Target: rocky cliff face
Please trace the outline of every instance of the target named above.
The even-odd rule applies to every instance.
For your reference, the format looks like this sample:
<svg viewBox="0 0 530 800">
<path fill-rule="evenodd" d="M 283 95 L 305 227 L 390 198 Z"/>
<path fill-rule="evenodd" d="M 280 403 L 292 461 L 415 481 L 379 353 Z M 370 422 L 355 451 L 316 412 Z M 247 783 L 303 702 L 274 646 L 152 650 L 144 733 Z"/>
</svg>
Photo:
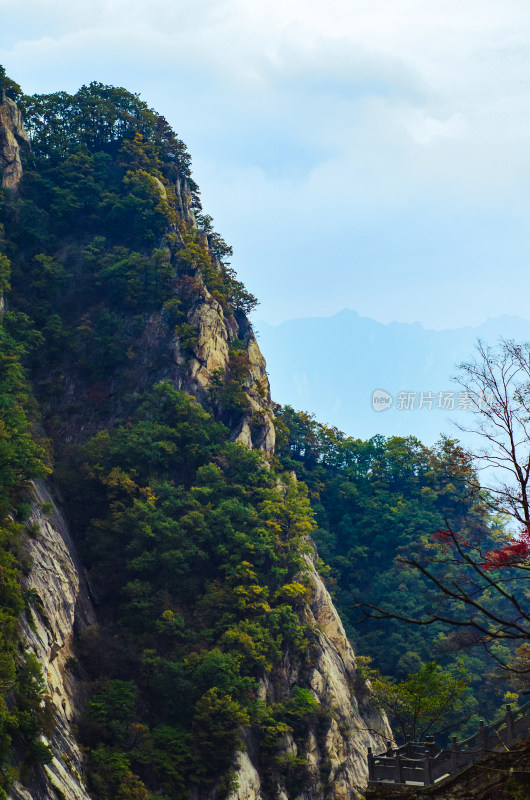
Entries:
<svg viewBox="0 0 530 800">
<path fill-rule="evenodd" d="M 245 376 L 241 382 L 247 401 L 246 407 L 229 413 L 221 402 L 215 405 L 216 414 L 230 429 L 231 439 L 270 455 L 274 454 L 275 434 L 270 387 L 264 356 L 261 352 L 248 317 L 241 310 L 227 311 L 208 289 L 198 269 L 191 275 L 180 275 L 176 265 L 175 299 L 181 307 L 186 328 L 194 334 L 184 340 L 180 332 L 182 325 L 169 324 L 163 311 L 152 312 L 138 342 L 134 359 L 119 375 L 100 380 L 96 392 L 102 392 L 106 400 L 112 398 L 111 415 L 126 413 L 126 406 L 122 398 L 138 393 L 157 382 L 169 379 L 177 389 L 191 393 L 207 410 L 212 410 L 211 386 L 213 377 L 220 374 L 226 381 L 230 376 L 230 348 L 236 342 L 242 345 L 245 359 Z M 92 392 L 92 387 L 70 375 L 60 375 L 64 390 L 55 399 L 49 415 L 62 420 L 59 437 L 68 442 L 85 440 L 102 425 L 101 409 L 85 404 L 80 411 L 75 410 L 78 398 Z M 186 182 L 179 180 L 173 185 L 179 217 L 194 226 L 195 219 L 190 206 L 191 194 Z M 177 227 L 172 225 L 169 235 L 183 246 L 184 241 Z M 169 260 L 173 258 L 164 239 L 161 244 Z M 202 246 L 209 251 L 208 236 L 202 235 Z M 165 197 L 166 189 L 158 180 L 160 192 Z M 220 268 L 218 260 L 210 250 L 212 261 Z"/>
<path fill-rule="evenodd" d="M 32 518 L 37 534 L 28 544 L 32 567 L 26 587 L 35 590 L 38 600 L 31 617 L 22 621 L 22 633 L 27 647 L 35 653 L 42 666 L 55 716 L 55 726 L 50 738 L 54 759 L 28 789 L 16 784 L 10 796 L 15 800 L 89 800 L 83 777 L 82 755 L 75 738 L 75 722 L 80 700 L 80 672 L 75 660 L 75 640 L 80 630 L 96 621 L 83 576 L 63 515 L 44 484 L 36 485 Z M 369 711 L 370 687 L 357 679 L 355 657 L 329 594 L 311 564 L 314 594 L 305 616 L 314 631 L 315 656 L 309 672 L 286 654 L 273 680 L 267 675 L 261 685 L 262 699 L 273 698 L 279 687 L 287 695 L 295 684 L 307 688 L 326 711 L 329 719 L 325 735 L 312 729 L 302 750 L 288 734 L 283 745 L 286 756 L 306 755 L 311 780 L 298 800 L 343 799 L 355 797 L 367 780 L 366 753 L 369 745 L 377 752 L 383 740 L 392 737 L 385 718 Z M 274 430 L 270 392 L 265 363 L 245 313 L 226 313 L 198 275 L 194 275 L 193 291 L 186 301 L 186 322 L 196 332 L 191 343 L 184 343 L 178 331 L 168 329 L 161 312 L 151 314 L 140 340 L 139 354 L 120 385 L 111 377 L 105 387 L 106 397 L 113 397 L 113 415 L 122 413 L 119 396 L 125 381 L 129 391 L 141 392 L 144 386 L 165 378 L 195 396 L 199 402 L 208 406 L 213 377 L 229 375 L 231 346 L 236 340 L 245 352 L 247 370 L 243 383 L 248 405 L 230 416 L 231 439 L 270 455 L 274 454 Z M 279 774 L 272 788 L 264 783 L 256 742 L 244 731 L 245 749 L 237 755 L 237 785 L 230 800 L 288 800 L 288 789 Z M 16 105 L 5 98 L 0 108 L 0 163 L 5 188 L 16 189 L 21 176 L 20 143 L 27 141 Z M 86 404 L 80 411 L 67 412 L 68 404 L 88 389 L 71 379 L 58 402 L 57 415 L 67 420 L 60 434 L 63 441 L 86 439 L 95 429 L 90 410 Z M 193 223 L 188 184 L 180 180 L 176 194 L 181 218 Z M 43 503 L 51 503 L 52 513 L 42 511 Z M 219 415 L 226 411 L 220 403 Z"/>
<path fill-rule="evenodd" d="M 329 780 L 333 786 L 333 797 L 342 800 L 351 796 L 351 788 L 365 785 L 367 778 L 367 748 L 371 747 L 376 751 L 380 750 L 382 741 L 392 739 L 392 733 L 385 718 L 370 707 L 370 685 L 358 678 L 354 653 L 328 591 L 317 573 L 313 572 L 315 592 L 310 612 L 318 631 L 319 655 L 310 678 L 310 685 L 316 699 L 324 706 L 332 709 L 333 719 L 323 747 L 315 753 L 315 766 L 322 770 L 325 764 L 331 764 Z"/>
<path fill-rule="evenodd" d="M 80 691 L 73 648 L 75 636 L 85 627 L 95 622 L 95 616 L 65 518 L 45 484 L 39 481 L 35 486 L 33 508 L 29 521 L 34 533 L 28 544 L 28 555 L 31 562 L 31 570 L 25 581 L 25 589 L 35 592 L 36 603 L 22 620 L 22 635 L 28 650 L 34 653 L 41 665 L 54 717 L 53 729 L 49 738 L 54 758 L 27 789 L 16 783 L 11 793 L 12 800 L 54 800 L 58 796 L 70 800 L 89 800 L 83 781 L 83 759 L 73 731 L 78 709 Z"/>
<path fill-rule="evenodd" d="M 385 740 L 393 737 L 385 717 L 370 709 L 370 686 L 357 678 L 355 656 L 331 598 L 322 581 L 309 561 L 314 595 L 306 618 L 316 632 L 318 650 L 310 673 L 302 674 L 287 657 L 281 666 L 280 687 L 286 691 L 295 684 L 307 687 L 323 709 L 328 711 L 331 719 L 324 737 L 313 726 L 301 753 L 290 735 L 285 737 L 284 752 L 292 756 L 306 755 L 311 778 L 308 787 L 296 795 L 299 800 L 320 800 L 327 797 L 336 800 L 351 800 L 367 782 L 367 747 L 380 751 Z M 256 745 L 248 737 L 246 749 L 238 754 L 238 788 L 229 796 L 231 800 L 289 800 L 288 790 L 280 777 L 271 793 L 270 787 L 264 787 L 259 768 L 259 762 L 255 763 Z M 274 692 L 272 683 L 266 679 L 261 686 L 262 700 Z"/>
<path fill-rule="evenodd" d="M 169 344 L 172 360 L 172 368 L 161 375 L 159 379 L 170 378 L 176 387 L 192 394 L 203 404 L 207 404 L 213 375 L 217 370 L 226 375 L 229 368 L 230 345 L 237 340 L 244 342 L 249 371 L 243 385 L 248 399 L 248 409 L 242 411 L 230 420 L 232 439 L 252 448 L 261 450 L 270 455 L 274 453 L 275 437 L 270 389 L 265 360 L 258 345 L 251 325 L 246 315 L 237 311 L 233 314 L 226 314 L 221 305 L 208 290 L 200 274 L 194 274 L 192 291 L 187 288 L 184 292 L 187 301 L 186 322 L 195 333 L 193 342 L 185 346 L 177 332 Z M 179 216 L 188 223 L 195 225 L 195 218 L 191 208 L 191 193 L 186 181 L 177 180 L 174 186 Z M 153 348 L 168 347 L 161 332 L 155 333 L 159 319 L 154 315 L 150 329 L 154 336 L 146 343 L 145 356 L 153 359 Z M 209 250 L 208 236 L 202 234 L 202 245 Z M 177 227 L 173 227 L 171 233 L 183 242 Z M 221 264 L 212 252 L 212 259 L 219 270 Z M 160 183 L 160 193 L 167 194 L 164 186 Z"/>
<path fill-rule="evenodd" d="M 2 187 L 9 189 L 16 189 L 22 176 L 21 146 L 29 145 L 29 140 L 24 128 L 21 114 L 16 104 L 3 93 L 0 105 L 0 171 L 2 175 Z"/>
<path fill-rule="evenodd" d="M 230 347 L 236 341 L 243 342 L 248 370 L 243 385 L 248 402 L 246 408 L 231 414 L 228 419 L 223 419 L 231 431 L 231 439 L 270 455 L 274 454 L 275 434 L 270 389 L 265 360 L 261 352 L 249 321 L 243 313 L 227 315 L 197 276 L 197 288 L 190 301 L 185 320 L 195 334 L 192 344 L 185 347 L 178 333 L 169 329 L 162 312 L 151 313 L 139 342 L 137 358 L 119 378 L 111 377 L 98 383 L 94 390 L 103 394 L 105 401 L 112 399 L 112 414 L 126 413 L 126 407 L 122 399 L 132 393 L 140 393 L 154 382 L 170 380 L 176 389 L 188 392 L 207 408 L 211 409 L 210 396 L 211 382 L 216 372 L 228 377 L 230 366 Z M 54 408 L 50 410 L 50 415 L 61 419 L 60 438 L 68 442 L 87 440 L 101 424 L 101 408 L 88 402 L 79 409 L 78 398 L 91 394 L 94 388 L 69 376 L 65 379 L 63 374 L 64 389 L 61 395 L 54 399 Z M 217 410 L 221 417 L 224 411 L 222 404 Z"/>
<path fill-rule="evenodd" d="M 183 351 L 181 343 L 177 335 L 172 343 L 175 362 L 178 368 L 174 380 L 177 388 L 186 390 L 203 401 L 207 398 L 213 374 L 220 369 L 224 374 L 229 368 L 229 351 L 231 343 L 237 339 L 244 341 L 249 369 L 244 385 L 250 407 L 236 416 L 231 425 L 232 439 L 249 447 L 262 450 L 271 456 L 274 451 L 275 438 L 270 391 L 265 360 L 260 350 L 248 319 L 241 313 L 226 317 L 220 305 L 204 287 L 203 294 L 198 296 L 188 314 L 188 321 L 198 333 L 190 355 Z"/>
</svg>

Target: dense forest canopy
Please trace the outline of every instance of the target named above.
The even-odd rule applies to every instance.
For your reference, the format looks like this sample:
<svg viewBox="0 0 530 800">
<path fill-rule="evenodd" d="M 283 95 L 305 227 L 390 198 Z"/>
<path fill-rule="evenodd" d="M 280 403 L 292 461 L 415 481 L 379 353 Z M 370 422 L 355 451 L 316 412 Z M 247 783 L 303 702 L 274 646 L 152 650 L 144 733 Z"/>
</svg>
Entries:
<svg viewBox="0 0 530 800">
<path fill-rule="evenodd" d="M 475 730 L 479 716 L 488 718 L 495 714 L 508 687 L 505 680 L 495 678 L 496 666 L 485 651 L 457 627 L 450 629 L 440 623 L 426 628 L 388 620 L 367 620 L 360 624 L 363 615 L 355 605 L 361 603 L 381 605 L 412 618 L 419 618 L 434 607 L 458 620 L 468 619 L 469 611 L 465 604 L 440 595 L 430 581 L 401 562 L 408 557 L 422 554 L 443 577 L 459 581 L 462 577 L 452 564 L 440 559 L 438 532 L 449 526 L 464 539 L 480 541 L 486 549 L 507 540 L 504 518 L 491 513 L 491 498 L 480 488 L 470 455 L 455 440 L 444 438 L 433 448 L 428 448 L 413 437 L 375 437 L 367 441 L 357 440 L 316 421 L 311 415 L 288 408 L 277 407 L 278 455 L 284 468 L 294 471 L 308 486 L 317 524 L 313 536 L 319 555 L 328 566 L 334 598 L 358 653 L 372 659 L 383 674 L 398 681 L 432 661 L 457 669 L 462 657 L 473 678 L 467 698 L 463 732 Z M 508 643 L 493 645 L 494 652 L 507 661 L 514 654 Z M 491 607 L 502 613 L 508 604 L 494 594 L 488 601 Z"/>
</svg>

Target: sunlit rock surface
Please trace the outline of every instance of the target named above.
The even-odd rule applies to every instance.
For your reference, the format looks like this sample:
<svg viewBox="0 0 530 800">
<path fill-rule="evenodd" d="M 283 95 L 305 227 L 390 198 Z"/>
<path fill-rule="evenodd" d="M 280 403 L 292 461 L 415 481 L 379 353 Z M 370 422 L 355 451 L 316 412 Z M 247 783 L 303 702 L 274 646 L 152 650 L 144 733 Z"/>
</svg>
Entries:
<svg viewBox="0 0 530 800">
<path fill-rule="evenodd" d="M 22 636 L 28 650 L 34 653 L 41 665 L 54 716 L 54 727 L 49 741 L 53 754 L 53 761 L 44 768 L 45 775 L 38 775 L 28 791 L 16 783 L 10 795 L 15 800 L 55 800 L 57 796 L 52 787 L 58 787 L 66 800 L 89 800 L 82 778 L 82 756 L 73 731 L 79 704 L 79 686 L 76 678 L 73 645 L 74 636 L 85 627 L 95 622 L 95 617 L 65 518 L 43 482 L 36 482 L 33 509 L 29 522 L 34 533 L 28 544 L 28 553 L 32 566 L 23 588 L 36 592 L 36 598 L 29 616 L 22 618 Z"/>
<path fill-rule="evenodd" d="M 4 95 L 0 104 L 0 172 L 2 176 L 2 187 L 9 189 L 16 189 L 20 181 L 23 172 L 20 151 L 22 144 L 29 144 L 29 139 L 24 128 L 21 114 L 16 104 Z"/>
</svg>

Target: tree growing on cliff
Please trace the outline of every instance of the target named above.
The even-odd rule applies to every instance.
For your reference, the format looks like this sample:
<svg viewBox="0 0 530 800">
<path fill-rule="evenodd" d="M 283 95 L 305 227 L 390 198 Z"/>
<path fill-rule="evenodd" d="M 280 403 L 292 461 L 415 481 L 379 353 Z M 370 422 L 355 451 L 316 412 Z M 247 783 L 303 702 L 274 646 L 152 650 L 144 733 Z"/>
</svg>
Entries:
<svg viewBox="0 0 530 800">
<path fill-rule="evenodd" d="M 22 94 L 21 87 L 17 83 L 7 76 L 4 65 L 0 65 L 0 94 L 3 93 L 9 98 L 15 101 L 17 101 Z M 2 99 L 0 96 L 0 102 Z"/>
</svg>

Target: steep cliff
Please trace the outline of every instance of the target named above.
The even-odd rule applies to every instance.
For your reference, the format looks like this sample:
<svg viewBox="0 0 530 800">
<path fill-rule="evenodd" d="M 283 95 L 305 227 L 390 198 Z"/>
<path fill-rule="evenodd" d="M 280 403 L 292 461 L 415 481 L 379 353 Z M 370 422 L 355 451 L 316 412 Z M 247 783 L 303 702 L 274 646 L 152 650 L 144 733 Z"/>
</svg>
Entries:
<svg viewBox="0 0 530 800">
<path fill-rule="evenodd" d="M 21 623 L 21 633 L 27 649 L 35 654 L 42 668 L 49 700 L 53 708 L 53 726 L 48 738 L 54 759 L 38 774 L 31 779 L 27 789 L 17 782 L 10 793 L 14 800 L 45 800 L 57 797 L 58 789 L 66 800 L 89 800 L 83 780 L 83 758 L 73 729 L 80 706 L 79 674 L 75 671 L 74 638 L 83 628 L 95 623 L 96 619 L 88 594 L 81 567 L 64 517 L 45 484 L 41 480 L 34 485 L 32 511 L 29 520 L 33 532 L 27 546 L 31 569 L 25 581 L 25 589 L 34 592 L 36 601 L 23 617 Z"/>
<path fill-rule="evenodd" d="M 194 185 L 178 145 L 167 135 L 159 144 L 157 124 L 120 141 L 89 143 L 96 155 L 74 146 L 52 166 L 44 158 L 19 198 L 8 202 L 5 220 L 13 264 L 13 307 L 32 318 L 43 343 L 31 366 L 46 428 L 58 454 L 57 480 L 66 496 L 67 515 L 101 592 L 94 612 L 67 522 L 44 484 L 35 486 L 27 584 L 38 600 L 22 627 L 22 638 L 41 663 L 56 721 L 49 737 L 54 759 L 11 793 L 16 800 L 84 800 L 88 797 L 77 728 L 79 722 L 92 759 L 92 797 L 148 797 L 131 764 L 164 796 L 205 799 L 224 793 L 234 800 L 274 800 L 354 797 L 367 781 L 366 751 L 392 736 L 384 717 L 369 711 L 369 686 L 357 679 L 354 655 L 330 597 L 307 554 L 303 571 L 297 575 L 309 548 L 310 510 L 303 490 L 275 471 L 273 412 L 265 363 L 247 316 L 249 296 L 219 255 L 225 246 L 208 229 L 198 229 L 193 206 Z M 27 140 L 13 101 L 3 100 L 0 134 L 4 188 L 16 188 L 22 177 L 18 143 Z M 186 732 L 176 711 L 161 709 L 155 703 L 157 669 L 168 685 L 198 692 L 192 729 Z M 239 744 L 233 767 L 214 790 L 216 748 L 232 740 Z M 179 525 L 205 578 L 184 572 L 182 553 L 172 543 Z M 211 751 L 213 764 L 196 762 L 187 786 L 180 786 L 173 760 L 189 761 Z M 246 462 L 229 443 L 210 450 L 227 428 L 230 440 L 263 454 Z M 202 580 L 198 603 L 188 609 L 179 584 Z M 92 692 L 89 717 L 83 719 L 85 666 Z M 156 466 L 149 474 L 132 455 L 134 447 Z M 196 399 L 207 414 L 168 390 L 167 385 Z M 177 742 L 161 766 L 168 730 Z M 164 586 L 154 589 L 168 563 L 174 565 Z M 160 551 L 160 560 L 147 580 L 146 565 Z M 156 159 L 145 144 L 150 134 L 159 149 Z M 108 676 L 93 646 L 109 658 Z M 109 690 L 124 698 L 110 710 Z M 228 683 L 230 690 L 215 681 L 224 669 Z M 185 627 L 198 629 L 187 645 Z M 169 423 L 176 406 L 182 417 Z M 130 701 L 130 717 L 119 716 Z M 204 686 L 192 675 L 194 663 Z M 215 729 L 220 718 L 228 733 Z M 118 766 L 104 766 L 112 755 Z M 175 168 L 174 151 L 182 162 Z"/>
<path fill-rule="evenodd" d="M 355 657 L 329 593 L 308 558 L 314 595 L 307 613 L 316 633 L 317 647 L 312 668 L 304 675 L 286 657 L 281 666 L 281 684 L 286 687 L 297 685 L 307 686 L 319 704 L 330 712 L 330 721 L 324 736 L 320 735 L 315 725 L 310 730 L 302 748 L 310 765 L 311 783 L 296 796 L 301 800 L 317 800 L 322 797 L 337 800 L 349 800 L 367 783 L 367 747 L 380 750 L 385 739 L 392 739 L 392 733 L 384 717 L 370 708 L 370 686 L 357 678 Z M 264 800 L 272 797 L 286 800 L 291 796 L 281 777 L 277 780 L 273 793 L 263 788 L 258 765 L 253 763 L 252 754 L 257 752 L 256 744 L 247 737 L 247 748 L 238 754 L 239 768 L 237 779 L 239 786 L 230 796 L 230 800 Z M 299 749 L 291 737 L 287 736 L 283 746 L 284 752 L 296 757 Z M 263 697 L 275 692 L 266 677 L 261 687 Z"/>
<path fill-rule="evenodd" d="M 225 376 L 229 370 L 231 345 L 236 341 L 243 342 L 247 360 L 247 371 L 242 382 L 249 406 L 230 416 L 228 421 L 232 438 L 250 448 L 257 448 L 272 456 L 274 450 L 275 436 L 270 389 L 265 360 L 260 350 L 248 317 L 241 311 L 224 308 L 208 289 L 199 270 L 193 270 L 193 286 L 178 286 L 177 293 L 185 308 L 185 323 L 194 333 L 192 341 L 183 342 L 178 325 L 169 343 L 164 337 L 164 327 L 158 314 L 151 319 L 142 343 L 142 359 L 138 380 L 146 371 L 147 366 L 169 350 L 172 356 L 172 366 L 160 371 L 158 380 L 169 378 L 178 389 L 183 389 L 196 397 L 202 404 L 207 404 L 211 387 L 212 376 L 219 371 Z M 180 176 L 171 184 L 178 218 L 197 230 L 197 223 L 192 208 L 192 194 L 188 182 Z M 212 260 L 213 268 L 219 274 L 223 265 L 210 245 L 208 233 L 200 232 L 199 241 Z M 180 225 L 169 225 L 169 233 L 183 248 L 185 244 Z M 158 180 L 158 187 L 165 202 L 168 198 L 168 189 Z M 216 409 L 221 417 L 225 410 L 222 405 Z"/>
<path fill-rule="evenodd" d="M 141 342 L 139 359 L 134 369 L 135 386 L 140 385 L 152 369 L 152 365 L 166 360 L 170 354 L 170 362 L 157 371 L 157 380 L 170 379 L 177 389 L 187 391 L 207 406 L 209 401 L 212 377 L 220 372 L 224 377 L 230 373 L 230 346 L 235 342 L 243 342 L 247 362 L 242 384 L 248 403 L 247 407 L 228 414 L 227 423 L 230 428 L 232 440 L 263 451 L 269 455 L 274 453 L 275 434 L 270 389 L 265 360 L 259 348 L 251 325 L 245 314 L 237 312 L 227 315 L 218 301 L 210 293 L 199 275 L 195 275 L 193 291 L 184 293 L 186 312 L 185 322 L 194 333 L 192 342 L 184 342 L 179 332 L 183 326 L 177 326 L 173 335 L 168 336 L 161 313 L 154 314 L 150 319 Z M 222 402 L 217 405 L 217 413 L 222 417 L 226 411 Z"/>
<path fill-rule="evenodd" d="M 15 190 L 21 180 L 22 174 L 21 147 L 29 145 L 29 140 L 23 124 L 22 116 L 15 102 L 6 96 L 3 90 L 0 106 L 0 170 L 2 174 L 2 186 L 7 189 Z"/>
<path fill-rule="evenodd" d="M 180 372 L 175 381 L 176 386 L 184 389 L 200 399 L 207 398 L 212 376 L 217 369 L 225 373 L 229 367 L 230 344 L 236 340 L 244 340 L 248 363 L 248 374 L 242 383 L 248 399 L 248 408 L 237 415 L 231 426 L 233 440 L 240 442 L 250 448 L 257 448 L 270 455 L 274 454 L 275 432 L 273 421 L 270 389 L 265 360 L 260 350 L 248 319 L 243 314 L 236 314 L 227 318 L 219 304 L 204 287 L 194 303 L 188 315 L 189 324 L 197 331 L 197 339 L 190 356 L 183 353 L 181 343 L 177 335 L 174 342 L 175 360 Z"/>
</svg>

